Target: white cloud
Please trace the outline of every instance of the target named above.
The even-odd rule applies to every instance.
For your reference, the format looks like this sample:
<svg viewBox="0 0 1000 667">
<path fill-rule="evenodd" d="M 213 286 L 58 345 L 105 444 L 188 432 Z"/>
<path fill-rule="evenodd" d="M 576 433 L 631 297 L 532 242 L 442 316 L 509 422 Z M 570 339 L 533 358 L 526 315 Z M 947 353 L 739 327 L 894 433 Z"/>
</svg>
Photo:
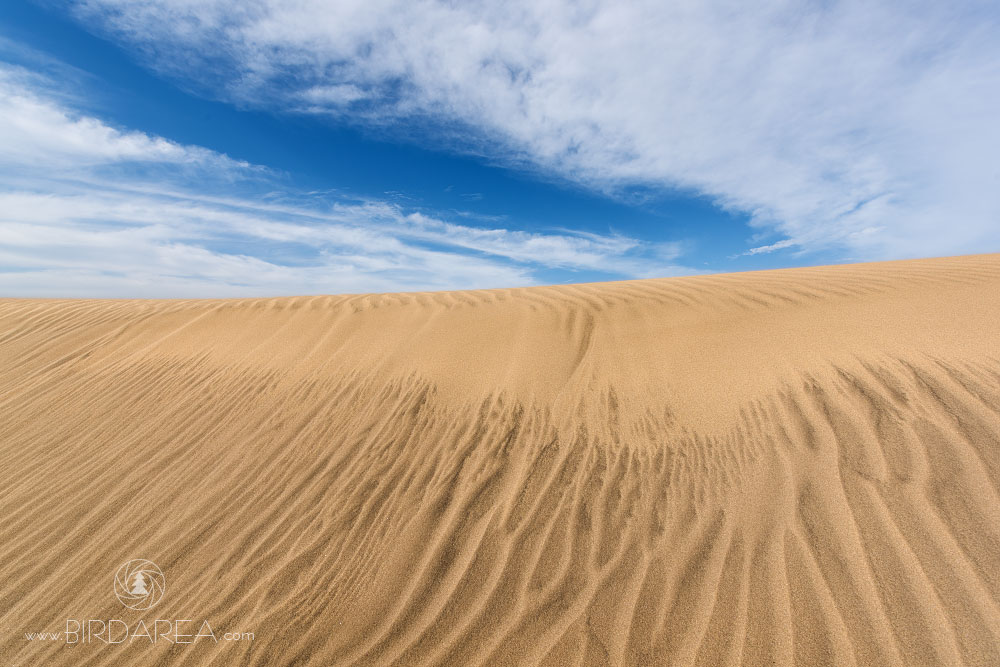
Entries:
<svg viewBox="0 0 1000 667">
<path fill-rule="evenodd" d="M 185 146 L 140 132 L 124 131 L 111 127 L 97 119 L 76 113 L 60 105 L 45 88 L 48 81 L 29 71 L 0 64 L 0 148 L 0 167 L 41 167 L 51 174 L 53 169 L 71 174 L 82 168 L 125 162 L 136 162 L 197 165 L 218 169 L 249 169 L 249 164 L 233 161 L 223 155 L 199 147 Z"/>
<path fill-rule="evenodd" d="M 790 239 L 786 239 L 769 245 L 752 247 L 742 255 L 749 255 L 764 254 L 787 248 L 796 246 L 797 242 Z"/>
<path fill-rule="evenodd" d="M 348 85 L 316 85 L 301 92 L 301 97 L 304 103 L 303 110 L 320 113 L 325 111 L 331 106 L 344 106 L 367 98 L 367 94 L 356 86 L 347 84 Z"/>
<path fill-rule="evenodd" d="M 550 269 L 609 271 L 622 277 L 687 271 L 672 264 L 677 254 L 631 238 L 565 232 L 545 234 L 456 224 L 385 201 L 340 198 L 329 204 L 327 193 L 281 193 L 271 172 L 201 147 L 184 145 L 140 132 L 117 128 L 73 109 L 52 93 L 53 83 L 27 70 L 0 65 L 0 268 L 0 293 L 9 296 L 225 296 L 469 288 L 533 284 L 539 272 Z"/>
<path fill-rule="evenodd" d="M 328 113 L 356 121 L 385 124 L 404 115 L 437 122 L 441 137 L 508 163 L 526 163 L 608 191 L 632 184 L 687 188 L 714 197 L 721 205 L 752 213 L 754 224 L 805 249 L 840 247 L 855 256 L 876 258 L 1000 249 L 1000 180 L 995 157 L 1000 151 L 1000 14 L 993 3 L 872 0 L 806 3 L 777 0 L 768 2 L 627 0 L 512 0 L 502 3 L 425 0 L 297 0 L 83 0 L 73 3 L 86 20 L 142 48 L 156 66 L 223 97 L 246 104 Z"/>
</svg>

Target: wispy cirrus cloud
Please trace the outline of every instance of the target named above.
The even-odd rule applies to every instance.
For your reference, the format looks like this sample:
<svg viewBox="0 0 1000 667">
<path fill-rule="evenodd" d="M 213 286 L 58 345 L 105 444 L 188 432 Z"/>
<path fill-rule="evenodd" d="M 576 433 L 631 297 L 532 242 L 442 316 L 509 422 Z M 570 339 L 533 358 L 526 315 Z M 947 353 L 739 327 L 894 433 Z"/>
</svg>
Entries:
<svg viewBox="0 0 1000 667">
<path fill-rule="evenodd" d="M 619 277 L 687 272 L 674 263 L 681 248 L 667 244 L 649 244 L 625 236 L 532 232 L 462 225 L 391 201 L 292 191 L 271 171 L 201 147 L 186 145 L 138 131 L 118 128 L 72 107 L 53 81 L 31 70 L 0 64 L 0 263 L 0 293 L 10 296 L 226 296 L 464 288 L 533 284 L 544 270 L 609 270 Z"/>
<path fill-rule="evenodd" d="M 838 248 L 856 257 L 881 258 L 1000 249 L 1000 197 L 994 157 L 1000 150 L 1000 13 L 991 2 L 870 1 L 737 3 L 726 0 L 545 2 L 456 3 L 439 0 L 361 0 L 331 3 L 318 0 L 79 0 L 67 3 L 90 25 L 139 49 L 151 65 L 215 97 L 270 108 L 328 114 L 342 120 L 391 128 L 402 117 L 434 128 L 433 138 L 505 163 L 529 166 L 611 192 L 632 184 L 685 189 L 712 197 L 719 205 L 751 213 L 754 225 L 774 240 L 758 250 Z"/>
<path fill-rule="evenodd" d="M 24 169 L 41 168 L 49 175 L 54 172 L 75 173 L 81 169 L 126 162 L 201 166 L 215 170 L 251 170 L 250 165 L 200 147 L 186 146 L 141 132 L 116 129 L 95 118 L 74 111 L 55 99 L 52 82 L 31 70 L 0 64 L 0 117 L 4 121 L 0 126 L 0 166 Z"/>
</svg>

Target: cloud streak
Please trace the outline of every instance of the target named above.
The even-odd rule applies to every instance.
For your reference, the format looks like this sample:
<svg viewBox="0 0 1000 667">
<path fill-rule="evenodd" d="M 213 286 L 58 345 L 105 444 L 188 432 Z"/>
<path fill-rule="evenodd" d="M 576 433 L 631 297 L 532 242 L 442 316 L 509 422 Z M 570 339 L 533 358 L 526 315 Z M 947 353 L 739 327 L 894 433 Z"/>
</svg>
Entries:
<svg viewBox="0 0 1000 667">
<path fill-rule="evenodd" d="M 200 166 L 214 170 L 249 170 L 250 165 L 203 148 L 182 145 L 140 132 L 118 130 L 95 118 L 73 112 L 56 101 L 46 79 L 30 71 L 10 66 L 0 66 L 0 116 L 4 121 L 0 126 L 0 165 L 8 167 L 41 168 L 51 174 L 53 169 L 69 173 L 82 169 L 117 163 L 136 162 Z"/>
<path fill-rule="evenodd" d="M 612 193 L 633 184 L 689 190 L 712 197 L 721 206 L 749 213 L 755 226 L 784 246 L 810 250 L 837 248 L 858 258 L 884 258 L 1000 249 L 1000 189 L 994 156 L 1000 151 L 1000 66 L 999 13 L 991 4 L 875 1 L 735 3 L 727 0 L 544 2 L 516 0 L 506 3 L 373 0 L 339 2 L 259 0 L 84 0 L 70 3 L 83 21 L 137 48 L 151 65 L 213 96 L 248 105 L 327 115 L 391 129 L 401 118 L 433 127 L 435 140 L 511 165 L 526 165 Z"/>
<path fill-rule="evenodd" d="M 72 108 L 53 92 L 54 83 L 29 70 L 0 64 L 0 220 L 0 293 L 10 296 L 198 297 L 446 289 L 533 284 L 543 271 L 609 271 L 619 277 L 687 272 L 673 263 L 681 248 L 667 244 L 649 244 L 625 236 L 560 233 L 545 234 L 456 224 L 427 212 L 385 201 L 289 191 L 271 171 L 204 148 L 115 127 Z"/>
</svg>

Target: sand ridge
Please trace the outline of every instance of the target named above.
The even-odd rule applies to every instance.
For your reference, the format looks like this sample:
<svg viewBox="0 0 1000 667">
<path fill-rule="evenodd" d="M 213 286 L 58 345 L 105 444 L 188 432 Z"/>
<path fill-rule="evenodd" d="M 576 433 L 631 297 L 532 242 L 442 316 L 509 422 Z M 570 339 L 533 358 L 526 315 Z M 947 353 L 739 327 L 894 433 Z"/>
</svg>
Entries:
<svg viewBox="0 0 1000 667">
<path fill-rule="evenodd" d="M 197 664 L 839 664 L 1000 664 L 1000 254 L 708 276 L 500 290 L 219 300 L 0 300 L 0 658 L 16 664 L 192 663 Z M 119 564 L 136 556 L 156 561 L 170 582 L 156 618 L 211 618 L 217 627 L 254 629 L 253 642 L 103 646 L 25 641 L 23 631 L 58 630 L 67 617 L 141 619 L 116 601 L 108 582 Z"/>
</svg>

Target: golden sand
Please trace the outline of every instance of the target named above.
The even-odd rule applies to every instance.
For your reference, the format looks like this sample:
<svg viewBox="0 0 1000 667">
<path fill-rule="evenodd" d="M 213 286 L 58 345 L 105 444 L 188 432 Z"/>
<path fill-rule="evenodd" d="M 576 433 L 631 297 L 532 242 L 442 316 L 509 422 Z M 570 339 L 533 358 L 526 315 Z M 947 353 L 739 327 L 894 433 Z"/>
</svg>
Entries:
<svg viewBox="0 0 1000 667">
<path fill-rule="evenodd" d="M 682 278 L 502 290 L 226 300 L 0 300 L 0 664 L 633 665 L 1000 665 L 1000 254 Z M 25 632 L 62 631 L 68 619 L 122 619 L 128 624 L 157 619 L 208 619 L 221 641 L 92 643 L 27 640 Z M 117 566 L 135 557 L 155 561 L 166 577 L 166 592 L 153 610 L 124 608 L 111 587 Z M 254 632 L 251 641 L 223 641 L 228 630 Z"/>
</svg>

